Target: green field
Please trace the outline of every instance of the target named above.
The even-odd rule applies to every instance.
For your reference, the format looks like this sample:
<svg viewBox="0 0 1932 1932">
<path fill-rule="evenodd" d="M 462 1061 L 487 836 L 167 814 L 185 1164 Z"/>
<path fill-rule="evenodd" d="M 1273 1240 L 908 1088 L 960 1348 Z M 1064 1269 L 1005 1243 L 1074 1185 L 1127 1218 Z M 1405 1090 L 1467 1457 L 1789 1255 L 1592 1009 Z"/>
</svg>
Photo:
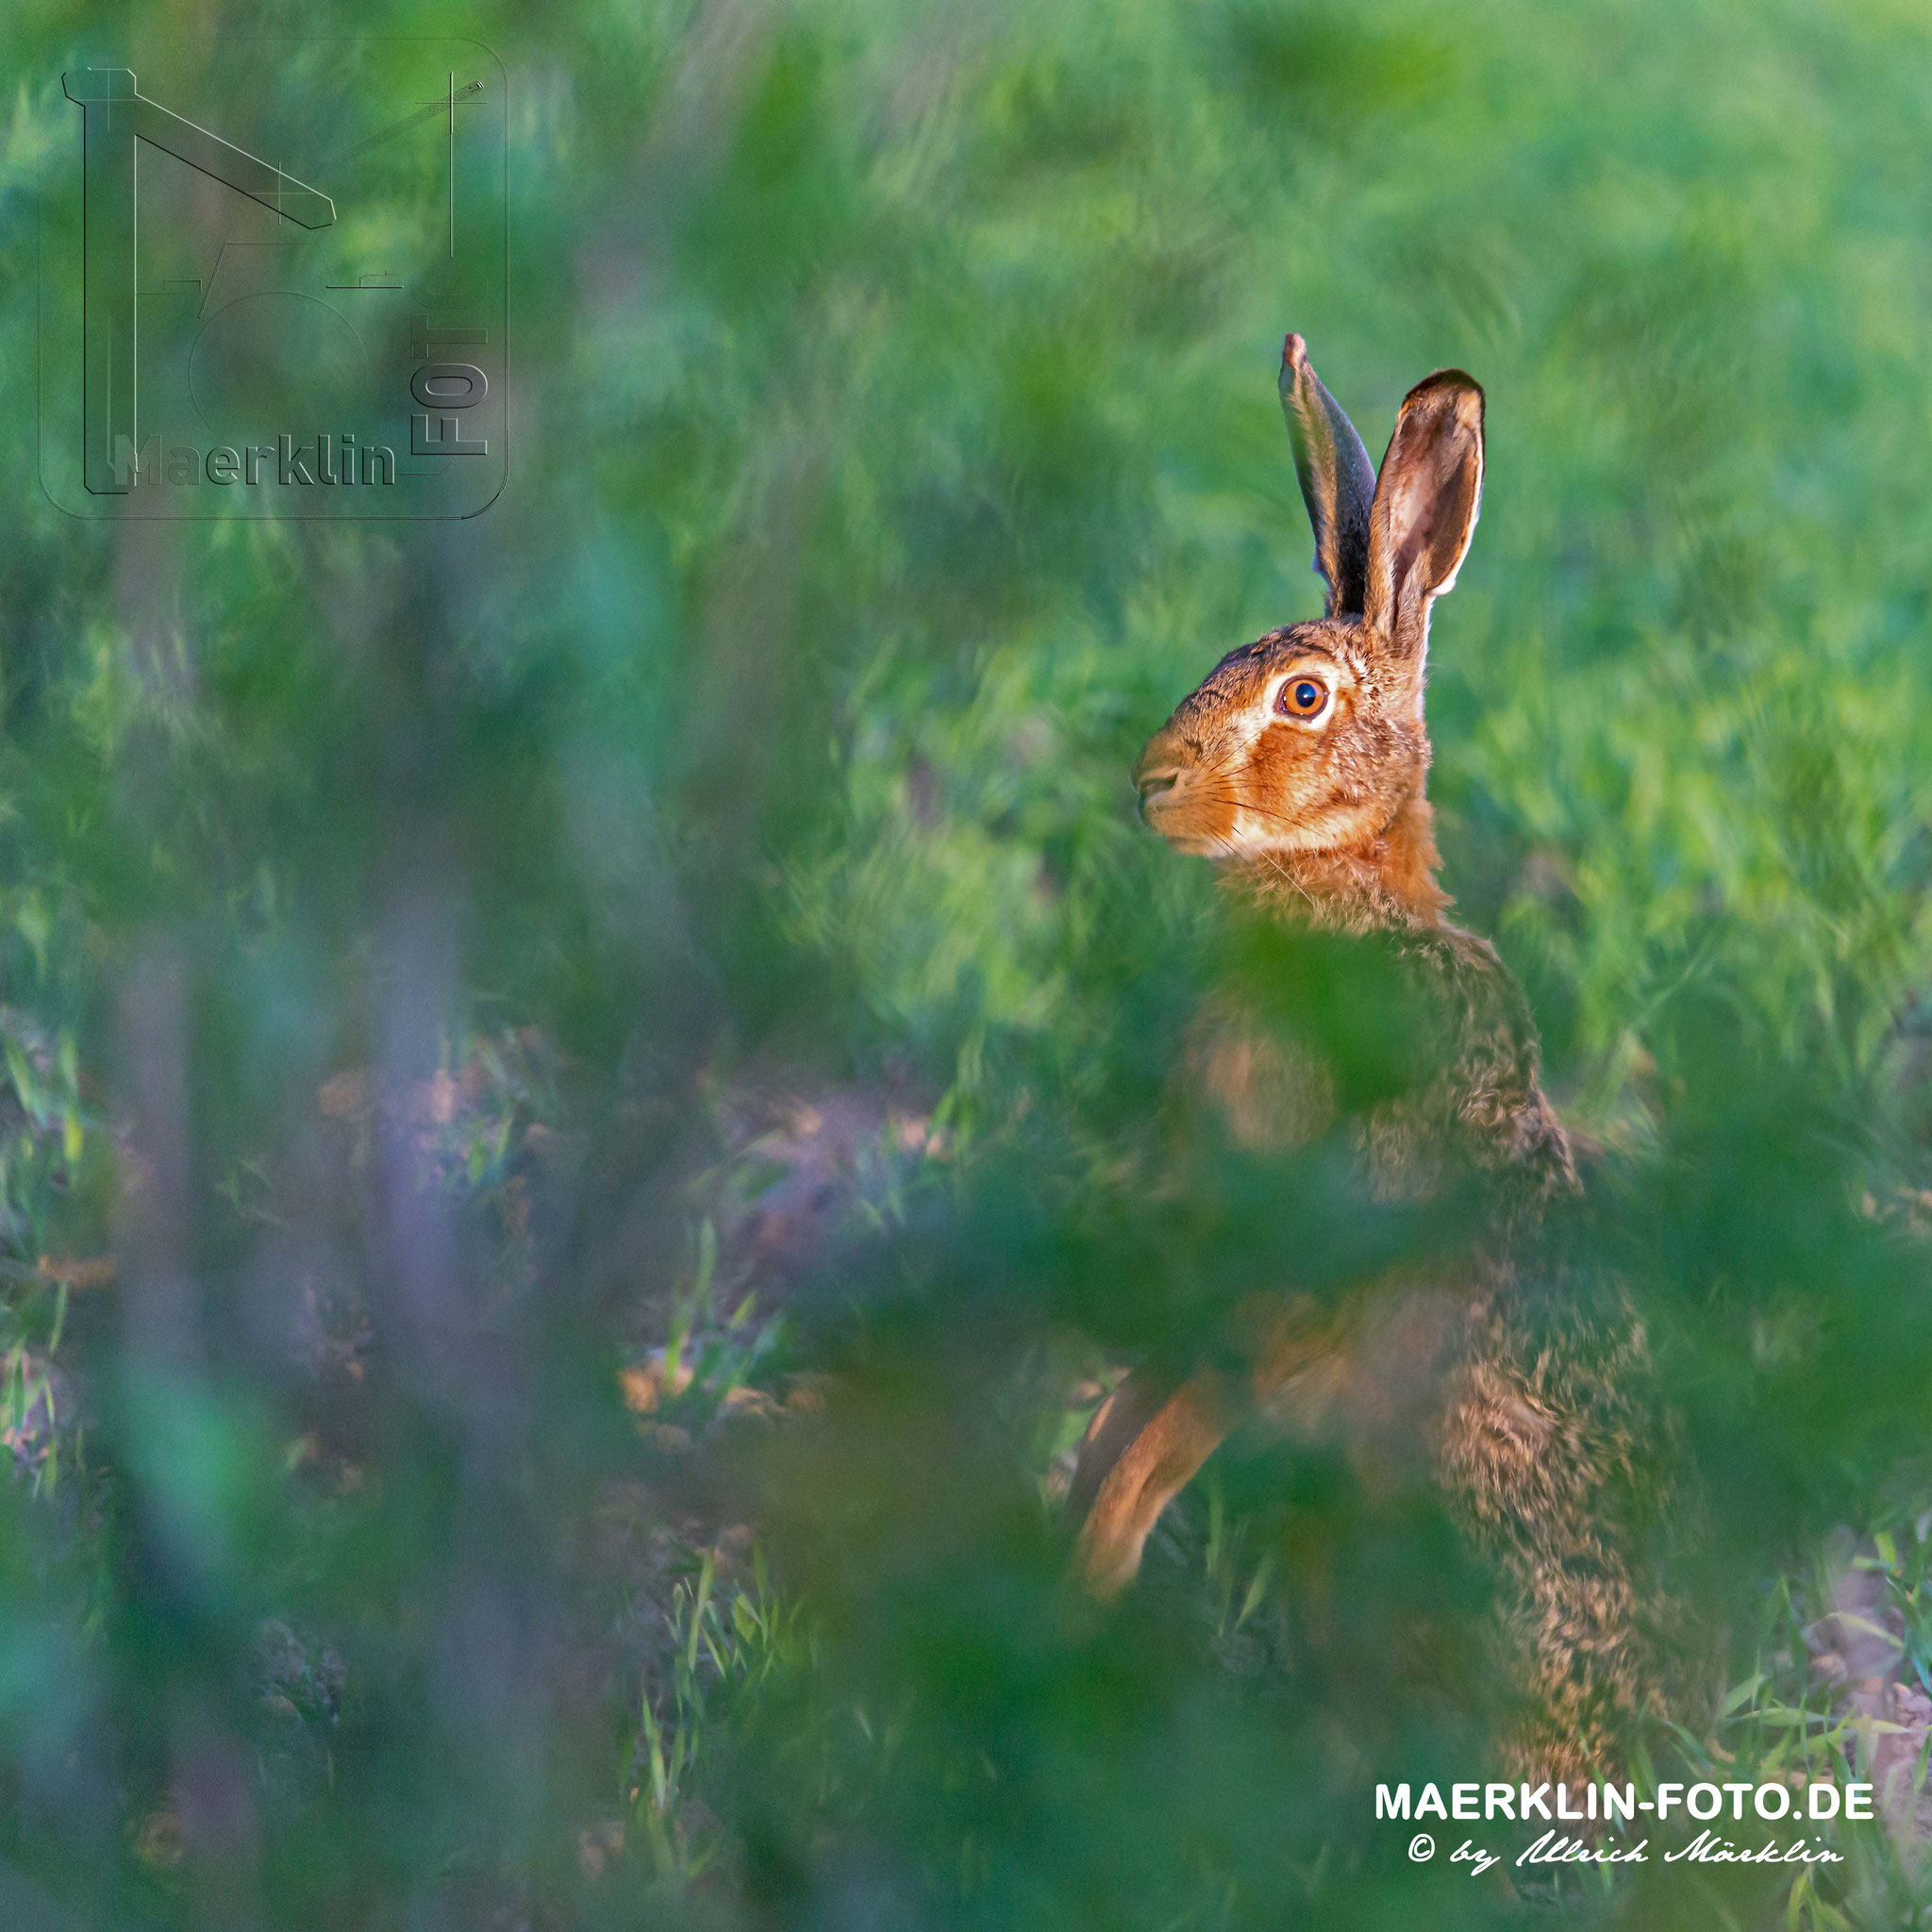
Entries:
<svg viewBox="0 0 1932 1932">
<path fill-rule="evenodd" d="M 1498 1709 L 1476 1659 L 1491 1583 L 1425 1493 L 1376 1491 L 1345 1458 L 1253 1432 L 1233 1441 L 1158 1531 L 1141 1588 L 1106 1614 L 1067 1590 L 1066 1455 L 1104 1385 L 1149 1347 L 1201 1345 L 1229 1300 L 1284 1271 L 1326 1295 L 1443 1238 L 1363 1196 L 1324 1151 L 1243 1152 L 1187 1092 L 1188 1027 L 1231 971 L 1261 972 L 1348 1083 L 1387 1074 L 1371 962 L 1236 928 L 1208 874 L 1140 828 L 1126 775 L 1142 742 L 1224 651 L 1322 608 L 1274 378 L 1291 327 L 1377 453 L 1412 382 L 1458 364 L 1488 391 L 1483 520 L 1433 633 L 1428 702 L 1444 883 L 1524 983 L 1590 1181 L 1572 1261 L 1640 1307 L 1700 1503 L 1681 1577 L 1725 1650 L 1711 1706 L 1651 1727 L 1640 1775 L 1767 1779 L 1900 1757 L 1911 1814 L 1932 1713 L 1932 23 L 1911 7 L 1134 0 L 916 8 L 894 0 L 11 5 L 0 18 L 0 1346 L 13 1479 L 0 1489 L 0 1926 L 29 1932 L 482 1932 L 1561 1924 L 1887 1928 L 1932 1922 L 1910 1823 L 1836 1830 L 1837 1866 L 1464 1876 L 1373 1814 L 1376 1783 L 1481 1777 Z M 42 275 L 40 184 L 80 124 L 60 75 L 228 33 L 474 35 L 507 71 L 511 459 L 503 497 L 473 521 L 424 524 L 76 520 L 41 491 Z"/>
</svg>

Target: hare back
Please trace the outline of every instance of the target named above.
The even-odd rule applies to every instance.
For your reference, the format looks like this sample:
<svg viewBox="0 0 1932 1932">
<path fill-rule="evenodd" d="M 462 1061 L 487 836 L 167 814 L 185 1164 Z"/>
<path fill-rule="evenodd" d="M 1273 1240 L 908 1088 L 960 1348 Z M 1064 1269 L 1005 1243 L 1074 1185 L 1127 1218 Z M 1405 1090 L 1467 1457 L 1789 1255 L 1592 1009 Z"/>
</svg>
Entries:
<svg viewBox="0 0 1932 1932">
<path fill-rule="evenodd" d="M 1495 1568 L 1497 1681 L 1513 1685 L 1521 1709 L 1505 1753 L 1524 1775 L 1579 1781 L 1617 1763 L 1635 1722 L 1696 1705 L 1686 1685 L 1702 1652 L 1668 1583 L 1667 1541 L 1682 1541 L 1694 1513 L 1679 1483 L 1680 1453 L 1641 1319 L 1619 1291 L 1570 1282 L 1524 1283 L 1475 1261 L 1464 1278 L 1382 1280 L 1329 1308 L 1259 1296 L 1242 1311 L 1254 1369 L 1253 1406 L 1268 1424 L 1303 1441 L 1339 1446 L 1369 1497 L 1438 1488 L 1452 1516 Z"/>
<path fill-rule="evenodd" d="M 1380 1199 L 1419 1199 L 1438 1190 L 1448 1166 L 1472 1163 L 1500 1186 L 1497 1206 L 1513 1219 L 1528 1205 L 1577 1191 L 1578 1181 L 1567 1132 L 1541 1087 L 1541 1053 L 1535 1024 L 1521 991 L 1488 941 L 1450 924 L 1384 929 L 1377 941 L 1391 947 L 1411 991 L 1423 1039 L 1412 1078 L 1405 1090 L 1349 1123 L 1372 1191 Z M 1340 1100 L 1334 1059 L 1321 1040 L 1266 1024 L 1237 997 L 1222 994 L 1208 1001 L 1189 1030 L 1180 1065 L 1186 1091 L 1214 1111 L 1236 1146 L 1285 1152 L 1319 1140 L 1338 1124 Z"/>
</svg>

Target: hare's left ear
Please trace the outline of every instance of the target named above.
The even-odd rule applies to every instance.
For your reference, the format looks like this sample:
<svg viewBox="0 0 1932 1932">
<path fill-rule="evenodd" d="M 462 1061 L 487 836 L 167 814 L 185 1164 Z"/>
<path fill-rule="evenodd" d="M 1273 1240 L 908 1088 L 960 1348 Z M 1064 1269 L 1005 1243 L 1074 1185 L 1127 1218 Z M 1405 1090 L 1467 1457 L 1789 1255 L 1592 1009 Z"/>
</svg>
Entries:
<svg viewBox="0 0 1932 1932">
<path fill-rule="evenodd" d="M 1379 475 L 1370 518 L 1364 626 L 1372 645 L 1415 680 L 1418 695 L 1425 660 L 1429 609 L 1434 598 L 1452 588 L 1477 520 L 1483 470 L 1483 391 L 1464 372 L 1445 369 L 1423 380 L 1405 399 Z"/>
<path fill-rule="evenodd" d="M 1328 587 L 1324 616 L 1355 615 L 1363 609 L 1371 507 L 1375 488 L 1375 473 L 1358 433 L 1309 364 L 1303 337 L 1291 332 L 1286 337 L 1278 384 L 1300 484 L 1315 538 L 1315 567 Z"/>
</svg>

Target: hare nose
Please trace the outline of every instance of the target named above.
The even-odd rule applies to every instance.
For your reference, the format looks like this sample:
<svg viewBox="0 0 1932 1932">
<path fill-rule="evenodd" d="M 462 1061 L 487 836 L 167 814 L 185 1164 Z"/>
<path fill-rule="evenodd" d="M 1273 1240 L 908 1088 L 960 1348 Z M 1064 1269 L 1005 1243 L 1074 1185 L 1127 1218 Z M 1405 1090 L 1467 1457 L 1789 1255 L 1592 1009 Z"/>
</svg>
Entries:
<svg viewBox="0 0 1932 1932">
<path fill-rule="evenodd" d="M 1165 765 L 1137 772 L 1135 781 L 1141 811 L 1144 815 L 1151 801 L 1174 790 L 1181 774 L 1178 766 Z"/>
</svg>

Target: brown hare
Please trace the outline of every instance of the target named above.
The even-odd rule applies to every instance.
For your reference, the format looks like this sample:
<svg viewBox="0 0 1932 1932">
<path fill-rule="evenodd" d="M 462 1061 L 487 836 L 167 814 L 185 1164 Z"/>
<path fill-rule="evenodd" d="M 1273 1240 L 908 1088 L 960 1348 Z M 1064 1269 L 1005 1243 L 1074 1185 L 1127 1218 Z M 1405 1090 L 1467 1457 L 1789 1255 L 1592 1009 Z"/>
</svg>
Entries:
<svg viewBox="0 0 1932 1932">
<path fill-rule="evenodd" d="M 1446 922 L 1425 781 L 1431 755 L 1423 704 L 1431 604 L 1453 585 L 1477 521 L 1484 466 L 1483 391 L 1459 370 L 1432 374 L 1407 395 L 1380 471 L 1290 334 L 1278 385 L 1327 594 L 1324 618 L 1275 631 L 1224 658 L 1148 743 L 1134 774 L 1146 824 L 1177 850 L 1216 859 L 1228 890 L 1274 918 L 1333 931 L 1382 936 L 1436 1024 L 1427 1080 L 1359 1124 L 1359 1146 L 1376 1190 L 1424 1194 L 1450 1160 L 1483 1173 L 1501 1206 L 1465 1260 L 1418 1280 L 1382 1281 L 1338 1307 L 1257 1295 L 1191 1373 L 1148 1366 L 1128 1376 L 1090 1425 L 1073 1484 L 1082 1574 L 1104 1596 L 1133 1577 L 1154 1521 L 1233 1428 L 1259 1410 L 1341 1436 L 1372 1464 L 1406 1440 L 1494 1568 L 1522 1708 L 1510 1753 L 1526 1772 L 1573 1780 L 1606 1774 L 1630 1723 L 1661 1708 L 1670 1603 L 1653 1578 L 1657 1525 L 1669 1515 L 1668 1431 L 1650 1391 L 1643 1333 L 1614 1295 L 1523 1282 L 1515 1259 L 1545 1202 L 1578 1189 L 1567 1134 L 1539 1085 L 1539 1037 L 1522 993 L 1488 942 Z M 1279 1046 L 1221 1015 L 1191 1064 L 1245 1135 L 1280 1141 L 1322 1131 L 1320 1069 L 1290 1067 Z"/>
</svg>

